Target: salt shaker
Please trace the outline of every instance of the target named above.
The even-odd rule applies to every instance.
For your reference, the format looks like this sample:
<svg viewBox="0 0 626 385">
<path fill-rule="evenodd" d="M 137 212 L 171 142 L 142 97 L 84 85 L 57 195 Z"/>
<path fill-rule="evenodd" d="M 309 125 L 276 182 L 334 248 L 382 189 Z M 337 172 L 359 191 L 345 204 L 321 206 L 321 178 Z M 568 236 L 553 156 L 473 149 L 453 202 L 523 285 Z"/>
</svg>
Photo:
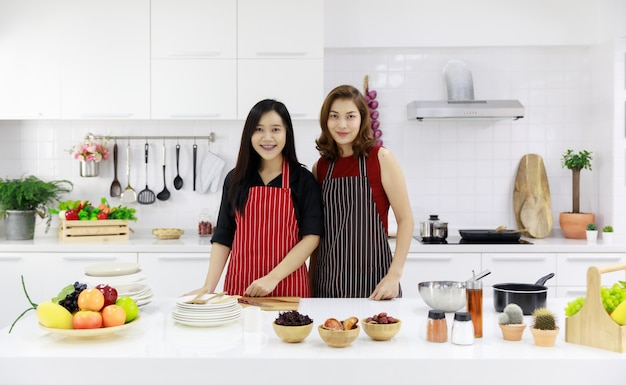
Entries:
<svg viewBox="0 0 626 385">
<path fill-rule="evenodd" d="M 474 329 L 474 338 L 482 338 L 483 332 L 483 319 L 482 315 L 483 305 L 483 296 L 482 281 L 478 280 L 474 278 L 466 282 L 466 310 L 470 313 Z"/>
<path fill-rule="evenodd" d="M 452 328 L 451 337 L 451 343 L 459 345 L 472 345 L 474 342 L 474 330 L 472 321 L 470 313 L 466 312 L 456 312 L 454 316 L 454 320 Z"/>
</svg>

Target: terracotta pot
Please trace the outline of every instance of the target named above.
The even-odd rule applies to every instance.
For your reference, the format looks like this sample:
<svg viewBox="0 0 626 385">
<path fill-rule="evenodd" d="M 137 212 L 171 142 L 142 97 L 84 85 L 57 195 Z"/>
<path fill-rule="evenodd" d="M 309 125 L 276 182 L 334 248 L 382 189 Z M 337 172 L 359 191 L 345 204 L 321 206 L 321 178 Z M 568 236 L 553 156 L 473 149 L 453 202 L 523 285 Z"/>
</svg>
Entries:
<svg viewBox="0 0 626 385">
<path fill-rule="evenodd" d="M 533 336 L 534 341 L 535 345 L 543 347 L 554 347 L 556 339 L 559 332 L 558 326 L 555 330 L 542 330 L 530 327 L 530 329 Z"/>
<path fill-rule="evenodd" d="M 560 226 L 564 236 L 570 239 L 586 239 L 586 228 L 589 223 L 595 223 L 595 215 L 592 213 L 581 213 L 561 212 L 559 218 Z"/>
<path fill-rule="evenodd" d="M 519 341 L 522 339 L 523 333 L 526 327 L 526 324 L 509 324 L 507 325 L 499 324 L 500 329 L 501 329 L 504 340 L 511 341 Z"/>
</svg>

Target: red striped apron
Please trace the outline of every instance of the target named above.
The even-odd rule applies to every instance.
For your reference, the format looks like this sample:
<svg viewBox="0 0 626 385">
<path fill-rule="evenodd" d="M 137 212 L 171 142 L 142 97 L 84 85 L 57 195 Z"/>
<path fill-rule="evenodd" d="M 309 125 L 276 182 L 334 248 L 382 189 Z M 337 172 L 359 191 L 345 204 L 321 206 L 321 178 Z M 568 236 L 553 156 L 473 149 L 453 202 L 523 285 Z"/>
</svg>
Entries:
<svg viewBox="0 0 626 385">
<path fill-rule="evenodd" d="M 359 157 L 360 176 L 331 178 L 335 163 L 331 163 L 322 183 L 322 196 L 324 207 L 325 234 L 320 243 L 315 280 L 315 297 L 336 298 L 368 298 L 379 282 L 387 273 L 393 257 L 388 241 L 388 237 L 378 213 L 368 179 L 365 157 Z"/>
<path fill-rule="evenodd" d="M 253 281 L 266 275 L 280 263 L 287 254 L 299 241 L 299 228 L 289 186 L 289 164 L 283 160 L 282 171 L 282 187 L 257 186 L 250 188 L 243 215 L 235 213 L 236 229 L 223 289 L 232 295 L 244 295 L 245 290 Z M 306 264 L 303 265 L 279 283 L 269 296 L 287 296 L 310 297 L 310 288 Z"/>
</svg>

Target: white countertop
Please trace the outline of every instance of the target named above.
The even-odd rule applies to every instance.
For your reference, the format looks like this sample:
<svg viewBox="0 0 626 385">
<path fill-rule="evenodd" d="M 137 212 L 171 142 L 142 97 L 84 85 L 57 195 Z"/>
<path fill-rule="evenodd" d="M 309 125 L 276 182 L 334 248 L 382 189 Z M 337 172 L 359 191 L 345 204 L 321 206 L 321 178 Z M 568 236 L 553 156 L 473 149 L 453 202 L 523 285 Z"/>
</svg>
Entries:
<svg viewBox="0 0 626 385">
<path fill-rule="evenodd" d="M 211 252 L 210 236 L 205 238 L 198 237 L 196 229 L 187 229 L 180 239 L 174 240 L 160 240 L 151 234 L 151 229 L 133 229 L 129 240 L 102 242 L 88 242 L 66 243 L 60 241 L 52 229 L 46 234 L 36 234 L 35 239 L 24 241 L 8 241 L 0 238 L 0 253 L 5 252 L 93 252 L 96 244 L 98 252 L 143 252 L 166 253 L 198 253 Z M 580 253 L 600 252 L 605 253 L 623 253 L 626 249 L 626 243 L 616 239 L 615 243 L 607 244 L 601 238 L 595 243 L 590 243 L 585 240 L 578 240 L 555 237 L 541 239 L 523 238 L 533 244 L 453 244 L 442 245 L 424 244 L 413 238 L 409 251 L 411 253 L 529 253 L 563 252 Z M 395 246 L 395 238 L 390 238 L 392 250 Z M 458 236 L 450 236 L 450 240 L 458 240 Z"/>
<path fill-rule="evenodd" d="M 90 339 L 77 339 L 49 333 L 38 327 L 34 311 L 20 321 L 10 335 L 7 328 L 0 330 L 0 384 L 135 384 L 264 384 L 290 383 L 301 384 L 334 384 L 347 381 L 352 384 L 411 384 L 426 383 L 449 384 L 529 384 L 541 377 L 541 383 L 568 384 L 615 382 L 626 359 L 626 355 L 565 342 L 564 318 L 558 321 L 562 328 L 555 347 L 545 348 L 534 346 L 530 332 L 527 328 L 521 342 L 509 342 L 502 339 L 493 308 L 487 301 L 484 306 L 484 337 L 469 346 L 460 346 L 450 343 L 431 343 L 424 340 L 428 308 L 421 299 L 406 298 L 380 302 L 363 299 L 302 299 L 299 311 L 312 317 L 316 326 L 306 340 L 297 344 L 283 343 L 273 332 L 271 325 L 278 312 L 263 312 L 263 330 L 258 333 L 243 332 L 241 321 L 219 327 L 197 328 L 180 325 L 173 321 L 170 314 L 175 305 L 175 299 L 159 299 L 141 308 L 141 318 L 136 326 L 112 335 Z M 356 342 L 345 348 L 332 348 L 324 345 L 315 328 L 329 317 L 344 319 L 350 316 L 367 317 L 383 311 L 400 319 L 404 322 L 399 333 L 390 341 L 372 341 L 362 330 Z M 550 299 L 547 305 L 561 318 L 566 300 Z M 452 327 L 452 313 L 448 313 L 448 330 Z"/>
</svg>

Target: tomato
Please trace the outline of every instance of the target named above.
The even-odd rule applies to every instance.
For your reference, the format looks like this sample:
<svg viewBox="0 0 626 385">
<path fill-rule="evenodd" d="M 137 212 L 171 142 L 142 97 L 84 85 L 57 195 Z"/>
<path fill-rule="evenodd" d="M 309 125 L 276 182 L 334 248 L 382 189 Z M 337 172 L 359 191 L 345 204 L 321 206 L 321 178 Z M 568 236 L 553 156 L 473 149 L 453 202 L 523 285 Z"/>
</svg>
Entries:
<svg viewBox="0 0 626 385">
<path fill-rule="evenodd" d="M 93 329 L 102 327 L 103 319 L 101 313 L 97 311 L 85 310 L 80 310 L 74 314 L 73 319 L 73 325 L 74 329 Z"/>
<path fill-rule="evenodd" d="M 116 305 L 120 306 L 125 310 L 126 314 L 126 321 L 127 323 L 133 320 L 137 317 L 139 313 L 139 309 L 135 301 L 130 297 L 119 297 L 117 301 L 116 300 Z"/>
<path fill-rule="evenodd" d="M 79 295 L 77 302 L 79 309 L 82 310 L 100 311 L 104 305 L 105 298 L 103 294 L 100 290 L 93 288 L 89 288 L 82 291 Z"/>
<path fill-rule="evenodd" d="M 104 307 L 101 312 L 102 316 L 103 324 L 104 327 L 110 327 L 123 325 L 126 321 L 126 314 L 125 309 L 118 305 L 113 304 Z"/>
<path fill-rule="evenodd" d="M 65 219 L 68 220 L 79 220 L 78 213 L 78 211 L 76 210 L 66 210 L 65 213 Z"/>
</svg>

